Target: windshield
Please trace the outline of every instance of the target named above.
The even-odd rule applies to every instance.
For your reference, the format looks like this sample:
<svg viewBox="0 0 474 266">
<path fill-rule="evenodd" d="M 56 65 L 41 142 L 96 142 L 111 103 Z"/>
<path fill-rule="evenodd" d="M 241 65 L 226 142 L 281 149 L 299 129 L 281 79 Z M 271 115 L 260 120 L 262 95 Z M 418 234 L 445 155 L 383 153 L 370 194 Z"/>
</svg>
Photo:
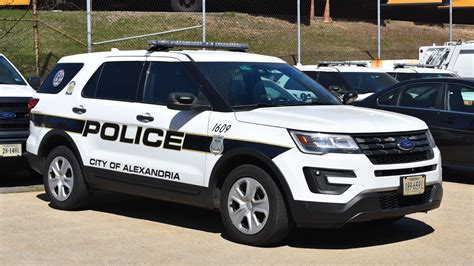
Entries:
<svg viewBox="0 0 474 266">
<path fill-rule="evenodd" d="M 278 106 L 321 105 L 328 105 L 341 104 L 340 100 L 306 75 L 292 67 L 283 63 L 249 63 L 227 62 L 203 62 L 196 64 L 198 68 L 211 84 L 233 109 L 244 108 L 252 108 Z"/>
<path fill-rule="evenodd" d="M 21 76 L 12 66 L 3 56 L 0 56 L 0 85 L 3 84 L 22 85 L 26 85 L 24 81 L 21 77 Z"/>
<path fill-rule="evenodd" d="M 340 72 L 341 76 L 351 88 L 349 90 L 358 92 L 359 94 L 370 93 L 374 93 L 379 91 L 385 88 L 397 83 L 397 80 L 392 77 L 386 73 L 381 73 L 359 72 Z"/>
</svg>

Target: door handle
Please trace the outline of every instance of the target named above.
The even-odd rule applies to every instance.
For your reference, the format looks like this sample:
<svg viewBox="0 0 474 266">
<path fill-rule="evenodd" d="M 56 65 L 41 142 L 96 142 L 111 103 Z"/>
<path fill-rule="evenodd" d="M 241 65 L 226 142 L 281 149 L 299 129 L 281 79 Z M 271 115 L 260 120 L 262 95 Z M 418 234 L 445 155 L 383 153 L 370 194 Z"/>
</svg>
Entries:
<svg viewBox="0 0 474 266">
<path fill-rule="evenodd" d="M 138 121 L 145 123 L 148 123 L 154 121 L 154 117 L 153 117 L 148 113 L 143 114 L 145 115 L 137 115 L 136 118 Z"/>
<path fill-rule="evenodd" d="M 72 111 L 75 113 L 80 115 L 86 113 L 87 110 L 81 105 L 78 107 L 74 107 L 73 106 Z"/>
</svg>

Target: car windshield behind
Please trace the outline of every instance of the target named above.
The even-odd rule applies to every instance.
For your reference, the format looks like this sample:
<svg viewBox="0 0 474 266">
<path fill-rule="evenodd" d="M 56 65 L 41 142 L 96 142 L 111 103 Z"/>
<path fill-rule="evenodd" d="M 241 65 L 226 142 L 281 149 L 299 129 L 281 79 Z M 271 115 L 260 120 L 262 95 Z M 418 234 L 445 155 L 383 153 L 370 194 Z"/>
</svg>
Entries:
<svg viewBox="0 0 474 266">
<path fill-rule="evenodd" d="M 419 73 L 420 78 L 434 78 L 451 77 L 457 77 L 453 74 L 447 73 Z"/>
<path fill-rule="evenodd" d="M 211 84 L 227 102 L 234 109 L 279 106 L 320 105 L 330 105 L 341 104 L 340 100 L 317 83 L 307 76 L 289 65 L 282 63 L 250 63 L 228 62 L 202 62 L 197 64 L 198 68 Z"/>
<path fill-rule="evenodd" d="M 21 76 L 12 66 L 3 56 L 0 56 L 0 85 L 3 84 L 22 85 L 26 85 L 24 81 L 21 77 Z"/>
<path fill-rule="evenodd" d="M 398 81 L 388 74 L 387 73 L 353 72 L 340 72 L 341 77 L 351 86 L 351 90 L 360 93 L 358 94 L 370 93 L 374 93 L 379 91 L 385 88 L 397 83 Z"/>
</svg>

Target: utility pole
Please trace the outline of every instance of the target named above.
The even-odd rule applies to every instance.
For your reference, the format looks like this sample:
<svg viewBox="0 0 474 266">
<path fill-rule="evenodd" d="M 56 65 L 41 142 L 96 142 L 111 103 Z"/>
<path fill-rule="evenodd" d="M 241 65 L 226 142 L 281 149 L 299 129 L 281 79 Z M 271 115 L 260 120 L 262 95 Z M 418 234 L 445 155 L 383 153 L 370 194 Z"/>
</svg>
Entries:
<svg viewBox="0 0 474 266">
<path fill-rule="evenodd" d="M 39 21 L 37 9 L 37 0 L 33 0 L 32 2 L 33 18 L 34 41 L 35 61 L 35 71 L 36 77 L 40 75 L 39 59 L 40 53 L 40 46 L 39 41 L 40 43 L 39 30 Z"/>
<path fill-rule="evenodd" d="M 450 0 L 449 3 L 449 41 L 452 42 L 453 40 L 453 17 L 452 0 Z"/>
<path fill-rule="evenodd" d="M 206 42 L 206 0 L 202 0 L 202 41 L 203 43 Z"/>
<path fill-rule="evenodd" d="M 301 63 L 301 0 L 297 0 L 297 65 L 300 65 Z"/>
<path fill-rule="evenodd" d="M 381 5 L 380 0 L 377 0 L 377 60 L 380 60 L 381 58 Z"/>
<path fill-rule="evenodd" d="M 91 53 L 92 51 L 92 40 L 91 21 L 91 12 L 92 8 L 91 4 L 91 0 L 86 0 L 86 10 L 87 28 L 87 40 L 88 52 Z"/>
</svg>

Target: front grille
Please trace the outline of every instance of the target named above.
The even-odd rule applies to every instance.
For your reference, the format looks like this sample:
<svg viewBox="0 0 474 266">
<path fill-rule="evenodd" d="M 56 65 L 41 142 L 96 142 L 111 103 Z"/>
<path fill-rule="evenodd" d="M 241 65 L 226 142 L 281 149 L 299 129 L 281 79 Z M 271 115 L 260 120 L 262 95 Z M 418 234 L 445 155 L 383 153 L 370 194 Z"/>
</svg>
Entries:
<svg viewBox="0 0 474 266">
<path fill-rule="evenodd" d="M 374 164 L 390 164 L 407 163 L 428 160 L 433 158 L 433 152 L 428 139 L 426 131 L 416 131 L 418 132 L 398 133 L 352 135 L 362 151 L 369 159 Z M 401 150 L 397 145 L 400 141 L 406 139 L 410 139 L 415 145 L 413 149 L 409 151 Z"/>
<path fill-rule="evenodd" d="M 431 196 L 432 192 L 432 186 L 427 186 L 424 193 L 419 195 L 408 196 L 404 196 L 400 194 L 395 191 L 391 192 L 380 192 L 379 197 L 380 209 L 393 209 L 406 207 L 418 205 L 423 204 L 428 202 Z"/>
<path fill-rule="evenodd" d="M 29 98 L 7 97 L 0 97 L 0 112 L 4 112 L 15 113 L 15 118 L 11 119 L 0 119 L 0 132 L 13 131 L 28 131 L 29 127 L 28 108 L 28 102 Z"/>
</svg>

